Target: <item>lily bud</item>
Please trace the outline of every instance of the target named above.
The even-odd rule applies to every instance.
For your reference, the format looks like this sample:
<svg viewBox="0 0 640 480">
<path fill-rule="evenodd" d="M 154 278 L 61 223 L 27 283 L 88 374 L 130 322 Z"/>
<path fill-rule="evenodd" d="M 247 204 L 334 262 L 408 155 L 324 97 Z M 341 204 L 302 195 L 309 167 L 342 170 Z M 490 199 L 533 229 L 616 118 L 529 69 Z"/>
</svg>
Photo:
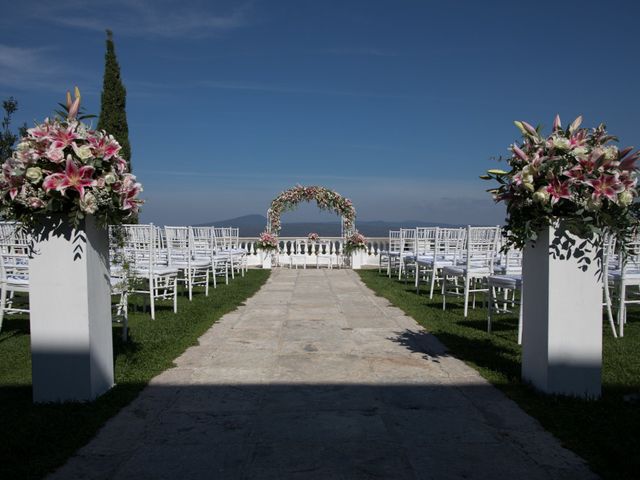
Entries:
<svg viewBox="0 0 640 480">
<path fill-rule="evenodd" d="M 569 128 L 569 132 L 572 133 L 576 131 L 580 126 L 582 122 L 582 116 L 580 115 L 572 122 Z"/>
<path fill-rule="evenodd" d="M 522 124 L 526 131 L 530 134 L 534 136 L 537 136 L 537 132 L 535 128 L 531 125 L 526 122 L 523 121 Z"/>
<path fill-rule="evenodd" d="M 557 114 L 554 120 L 553 125 L 553 129 L 554 131 L 560 129 L 561 129 L 561 121 L 559 115 Z"/>
<path fill-rule="evenodd" d="M 68 115 L 68 119 L 71 120 L 75 119 L 79 110 L 80 101 L 80 97 L 76 97 L 69 110 Z"/>
<path fill-rule="evenodd" d="M 529 160 L 527 156 L 524 151 L 521 150 L 517 145 L 513 145 L 512 148 L 513 152 L 521 159 L 525 161 L 527 161 Z"/>
<path fill-rule="evenodd" d="M 527 132 L 522 123 L 523 122 L 518 121 L 514 121 L 515 126 L 520 130 L 523 135 L 527 133 Z"/>
</svg>

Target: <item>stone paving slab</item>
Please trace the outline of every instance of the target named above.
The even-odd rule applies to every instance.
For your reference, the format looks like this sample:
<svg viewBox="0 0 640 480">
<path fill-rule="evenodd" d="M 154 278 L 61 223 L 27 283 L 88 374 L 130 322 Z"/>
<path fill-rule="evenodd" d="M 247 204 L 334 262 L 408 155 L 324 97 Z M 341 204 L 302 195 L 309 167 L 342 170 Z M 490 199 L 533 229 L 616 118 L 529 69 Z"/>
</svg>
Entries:
<svg viewBox="0 0 640 480">
<path fill-rule="evenodd" d="M 298 270 L 276 269 L 262 289 L 241 308 L 224 316 L 175 362 L 177 366 L 157 376 L 131 404 L 109 421 L 94 439 L 49 478 L 56 479 L 451 479 L 595 479 L 581 458 L 565 449 L 533 419 L 461 361 L 447 355 L 444 346 L 410 318 L 365 287 L 354 272 L 346 270 Z"/>
</svg>

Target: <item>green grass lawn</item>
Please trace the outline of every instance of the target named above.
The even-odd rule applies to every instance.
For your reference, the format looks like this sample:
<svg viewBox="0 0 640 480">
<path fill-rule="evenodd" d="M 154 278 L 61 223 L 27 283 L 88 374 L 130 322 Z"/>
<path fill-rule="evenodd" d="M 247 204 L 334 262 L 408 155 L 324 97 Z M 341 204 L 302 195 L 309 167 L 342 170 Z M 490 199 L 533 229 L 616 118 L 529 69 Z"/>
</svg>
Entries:
<svg viewBox="0 0 640 480">
<path fill-rule="evenodd" d="M 251 269 L 243 279 L 238 277 L 227 286 L 219 284 L 217 289 L 210 289 L 209 297 L 198 291 L 191 303 L 186 296 L 179 296 L 178 314 L 174 316 L 170 302 L 161 302 L 154 322 L 148 314 L 130 310 L 130 340 L 123 344 L 119 325 L 114 327 L 115 371 L 116 387 L 91 404 L 32 405 L 30 346 L 28 318 L 6 317 L 0 337 L 0 431 L 2 435 L 0 442 L 0 479 L 40 478 L 63 463 L 76 450 L 92 438 L 104 422 L 135 398 L 139 391 L 155 376 L 173 365 L 173 360 L 196 341 L 221 316 L 233 310 L 256 292 L 269 276 L 269 271 Z"/>
<path fill-rule="evenodd" d="M 492 334 L 487 333 L 486 308 L 471 309 L 468 319 L 463 317 L 460 301 L 447 299 L 447 310 L 442 312 L 442 298 L 436 295 L 432 301 L 424 291 L 418 297 L 411 282 L 407 285 L 374 270 L 364 270 L 359 273 L 366 285 L 404 311 L 441 340 L 448 348 L 450 353 L 473 367 L 484 377 L 503 391 L 558 438 L 568 448 L 585 458 L 595 472 L 608 479 L 640 479 L 640 457 L 636 450 L 640 442 L 640 403 L 631 403 L 623 400 L 623 396 L 640 392 L 640 310 L 630 311 L 624 339 L 614 339 L 608 326 L 603 323 L 604 352 L 603 357 L 603 395 L 600 401 L 586 401 L 570 398 L 550 397 L 538 394 L 520 381 L 521 348 L 517 343 L 517 317 L 513 315 L 498 315 L 494 321 Z"/>
</svg>

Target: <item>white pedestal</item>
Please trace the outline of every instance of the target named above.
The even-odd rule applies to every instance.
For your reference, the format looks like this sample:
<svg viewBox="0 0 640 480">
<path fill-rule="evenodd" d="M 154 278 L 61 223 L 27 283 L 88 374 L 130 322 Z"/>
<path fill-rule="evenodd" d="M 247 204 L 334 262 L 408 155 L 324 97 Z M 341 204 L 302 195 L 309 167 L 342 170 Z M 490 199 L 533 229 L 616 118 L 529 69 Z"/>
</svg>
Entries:
<svg viewBox="0 0 640 480">
<path fill-rule="evenodd" d="M 271 269 L 272 267 L 272 253 L 263 251 L 260 255 L 261 255 L 262 262 L 261 260 L 262 265 L 262 269 Z"/>
<path fill-rule="evenodd" d="M 354 250 L 351 254 L 351 265 L 352 269 L 357 270 L 362 269 L 363 266 L 365 262 L 365 251 L 360 249 L 356 249 L 358 250 Z"/>
<path fill-rule="evenodd" d="M 550 228 L 541 233 L 534 246 L 525 246 L 523 261 L 523 331 L 522 378 L 543 392 L 589 398 L 598 398 L 601 394 L 602 337 L 602 289 L 601 266 L 594 245 L 586 246 L 593 251 L 579 250 L 583 240 L 564 233 L 561 229 Z M 574 243 L 567 249 L 560 245 L 568 239 Z"/>
<path fill-rule="evenodd" d="M 114 382 L 108 235 L 106 229 L 98 228 L 93 217 L 88 217 L 84 223 L 84 227 L 74 231 L 66 222 L 51 222 L 35 239 L 34 250 L 30 263 L 30 310 L 33 398 L 34 402 L 91 401 L 111 388 Z"/>
</svg>

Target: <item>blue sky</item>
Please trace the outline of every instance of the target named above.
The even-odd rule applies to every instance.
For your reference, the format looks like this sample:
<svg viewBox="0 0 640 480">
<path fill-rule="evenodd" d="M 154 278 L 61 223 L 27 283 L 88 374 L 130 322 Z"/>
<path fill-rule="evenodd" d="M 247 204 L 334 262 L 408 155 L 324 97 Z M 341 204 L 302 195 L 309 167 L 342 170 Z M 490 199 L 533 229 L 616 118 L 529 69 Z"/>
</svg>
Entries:
<svg viewBox="0 0 640 480">
<path fill-rule="evenodd" d="M 15 123 L 36 121 L 50 114 L 69 87 L 79 85 L 87 111 L 98 113 L 103 71 L 105 28 L 114 30 L 116 50 L 127 90 L 134 172 L 145 186 L 143 220 L 164 224 L 198 223 L 265 211 L 271 199 L 284 189 L 297 183 L 326 185 L 353 199 L 361 220 L 411 219 L 459 223 L 500 223 L 504 213 L 483 191 L 490 186 L 477 178 L 517 137 L 514 118 L 549 126 L 556 112 L 567 122 L 582 113 L 589 127 L 603 120 L 624 145 L 640 145 L 640 96 L 638 92 L 640 42 L 637 38 L 638 1 L 497 2 L 455 1 L 210 1 L 130 0 L 89 2 L 76 0 L 40 1 L 23 0 L 4 7 L 0 23 L 0 98 L 15 96 L 21 107 Z M 327 219 L 313 208 L 303 208 L 283 220 Z"/>
</svg>

